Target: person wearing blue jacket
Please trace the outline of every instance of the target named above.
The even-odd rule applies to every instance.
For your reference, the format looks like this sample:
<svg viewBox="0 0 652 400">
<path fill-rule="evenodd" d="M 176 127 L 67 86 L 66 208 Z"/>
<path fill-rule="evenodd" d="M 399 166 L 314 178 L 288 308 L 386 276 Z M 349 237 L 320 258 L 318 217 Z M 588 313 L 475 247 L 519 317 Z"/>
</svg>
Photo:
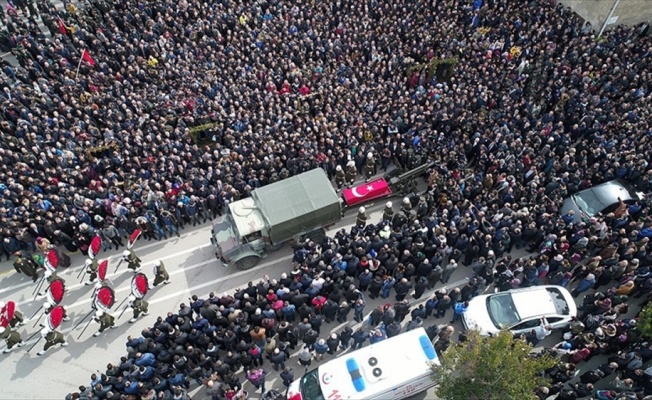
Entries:
<svg viewBox="0 0 652 400">
<path fill-rule="evenodd" d="M 452 318 L 451 324 L 461 320 L 462 314 L 464 314 L 467 310 L 469 305 L 468 301 L 464 301 L 466 302 L 457 302 L 454 307 L 453 320 Z"/>
<path fill-rule="evenodd" d="M 327 353 L 329 348 L 324 339 L 319 339 L 314 345 L 313 347 L 315 352 L 315 359 L 318 361 L 322 360 L 325 353 L 326 354 Z"/>
<path fill-rule="evenodd" d="M 355 302 L 354 307 L 354 320 L 357 322 L 362 322 L 364 318 L 363 314 L 366 303 L 363 293 L 359 290 L 359 299 Z"/>
<path fill-rule="evenodd" d="M 389 297 L 392 289 L 393 288 L 396 281 L 393 277 L 386 277 L 383 283 L 381 290 L 381 296 L 384 300 L 385 299 Z"/>
<path fill-rule="evenodd" d="M 596 283 L 595 276 L 590 273 L 586 275 L 586 276 L 571 293 L 573 297 L 577 297 L 579 294 L 584 292 L 591 288 Z"/>
<path fill-rule="evenodd" d="M 134 363 L 137 366 L 149 366 L 151 367 L 155 365 L 156 361 L 154 354 L 150 353 L 144 353 L 139 356 L 137 353 L 137 358 Z"/>
<path fill-rule="evenodd" d="M 369 340 L 371 344 L 374 344 L 386 339 L 386 335 L 383 331 L 382 329 L 378 329 L 376 330 L 375 330 L 374 334 L 370 336 Z"/>
<path fill-rule="evenodd" d="M 140 366 L 139 369 L 138 380 L 142 382 L 149 382 L 154 376 L 155 371 L 152 367 L 146 366 Z"/>
<path fill-rule="evenodd" d="M 124 390 L 126 394 L 136 395 L 139 393 L 140 387 L 143 384 L 136 381 L 127 381 L 125 385 L 125 386 Z"/>
<path fill-rule="evenodd" d="M 153 380 L 153 388 L 157 393 L 163 391 L 168 390 L 169 386 L 168 380 L 162 377 L 155 377 Z"/>
<path fill-rule="evenodd" d="M 353 340 L 352 350 L 356 350 L 362 347 L 369 336 L 369 333 L 365 330 L 363 328 L 359 328 L 356 332 L 354 332 L 352 336 Z"/>
</svg>

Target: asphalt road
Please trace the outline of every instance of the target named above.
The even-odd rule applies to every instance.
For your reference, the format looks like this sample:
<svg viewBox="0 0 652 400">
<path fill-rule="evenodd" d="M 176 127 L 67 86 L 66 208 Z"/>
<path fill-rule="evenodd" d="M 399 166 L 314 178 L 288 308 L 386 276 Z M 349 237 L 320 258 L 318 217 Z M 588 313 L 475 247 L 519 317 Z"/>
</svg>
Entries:
<svg viewBox="0 0 652 400">
<path fill-rule="evenodd" d="M 180 238 L 149 242 L 141 238 L 134 248 L 143 261 L 143 272 L 151 277 L 154 260 L 163 260 L 173 281 L 168 285 L 161 285 L 148 293 L 146 299 L 150 305 L 150 315 L 132 324 L 127 323 L 131 315 L 129 310 L 117 322 L 118 328 L 106 331 L 98 338 L 92 336 L 99 326 L 93 322 L 78 340 L 85 323 L 76 329 L 72 329 L 90 310 L 93 287 L 83 285 L 76 277 L 83 264 L 84 258 L 79 252 L 71 256 L 72 266 L 60 273 L 69 290 L 62 301 L 72 321 L 62 323 L 60 331 L 64 333 L 70 346 L 53 348 L 41 357 L 35 356 L 44 343 L 40 343 L 28 354 L 27 350 L 37 339 L 30 340 L 27 345 L 6 355 L 0 354 L 0 369 L 4 371 L 0 399 L 60 399 L 83 383 L 88 385 L 90 375 L 98 369 L 103 371 L 108 363 L 115 363 L 126 353 L 125 344 L 128 335 L 139 335 L 142 329 L 151 325 L 159 315 L 165 316 L 168 311 L 176 311 L 180 302 L 186 302 L 192 293 L 203 297 L 212 291 L 218 294 L 230 291 L 265 275 L 275 278 L 291 270 L 291 249 L 287 246 L 269 256 L 251 270 L 243 271 L 223 266 L 215 257 L 210 242 L 210 225 L 206 224 L 200 227 L 186 229 Z M 43 299 L 35 299 L 33 294 L 36 284 L 23 275 L 15 273 L 10 262 L 3 261 L 0 265 L 0 299 L 16 301 L 18 309 L 28 318 L 43 304 Z M 116 250 L 98 255 L 99 260 L 109 258 L 109 275 L 116 293 L 116 306 L 129 295 L 132 273 L 123 264 L 117 273 L 113 273 L 121 254 Z M 341 227 L 351 228 L 355 221 L 355 211 L 351 211 L 328 233 L 332 235 Z M 370 221 L 380 220 L 385 201 L 369 206 Z M 18 330 L 24 340 L 39 330 L 32 320 Z M 462 266 L 453 277 L 450 287 L 462 285 L 467 272 Z M 268 387 L 281 387 L 281 383 L 274 372 L 270 377 Z M 367 313 L 385 301 L 368 300 Z M 322 329 L 322 335 L 344 326 L 331 324 Z M 204 397 L 193 388 L 194 398 Z M 113 309 L 112 314 L 117 317 L 121 310 Z M 27 379 L 38 384 L 26 385 Z M 299 365 L 294 373 L 299 377 Z M 450 315 L 440 321 L 448 322 Z"/>
</svg>

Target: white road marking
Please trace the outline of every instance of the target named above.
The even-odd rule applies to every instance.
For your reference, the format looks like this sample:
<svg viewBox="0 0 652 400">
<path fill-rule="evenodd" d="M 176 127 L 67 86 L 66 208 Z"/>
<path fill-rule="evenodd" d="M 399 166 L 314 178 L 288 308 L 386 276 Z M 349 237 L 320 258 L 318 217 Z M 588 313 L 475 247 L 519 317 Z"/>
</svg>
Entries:
<svg viewBox="0 0 652 400">
<path fill-rule="evenodd" d="M 163 257 L 141 263 L 142 266 L 153 264 L 157 260 L 166 260 L 201 249 L 212 246 L 213 245 L 209 243 L 203 245 L 194 247 Z M 16 290 L 28 286 L 37 285 L 40 280 L 35 283 L 31 282 L 31 281 L 19 283 L 0 290 L 0 293 Z M 84 266 L 78 267 L 70 267 L 62 272 L 60 275 L 65 276 L 70 276 L 74 275 L 73 278 L 77 279 L 76 276 L 80 269 L 84 268 Z M 121 254 L 108 257 L 109 263 L 108 271 L 115 270 L 116 263 L 111 263 L 112 258 L 116 262 L 117 262 L 116 258 L 120 258 Z M 122 274 L 119 272 L 107 274 L 107 277 L 112 277 Z M 85 286 L 82 284 L 73 285 L 67 287 L 72 288 L 81 286 Z M 45 290 L 47 287 L 44 283 L 42 290 Z M 121 266 L 121 270 L 127 266 Z M 99 258 L 99 260 L 104 260 L 104 258 Z"/>
<path fill-rule="evenodd" d="M 232 278 L 238 277 L 283 261 L 291 259 L 293 255 L 288 255 L 278 259 L 261 264 L 251 269 L 245 271 L 241 271 L 210 281 L 172 293 L 171 294 L 148 301 L 149 304 L 155 304 L 173 298 L 177 297 L 182 294 L 196 291 L 205 287 L 226 281 Z M 173 276 L 182 273 L 192 269 L 201 267 L 216 262 L 216 260 L 212 259 L 205 261 L 172 271 L 169 275 Z M 92 302 L 90 297 L 68 305 L 64 305 L 65 309 L 68 310 Z M 130 285 L 125 286 L 114 290 L 116 294 L 131 290 Z M 25 302 L 28 303 L 33 300 L 30 300 Z M 16 303 L 19 305 L 22 303 Z M 33 318 L 39 318 L 37 316 Z"/>
</svg>

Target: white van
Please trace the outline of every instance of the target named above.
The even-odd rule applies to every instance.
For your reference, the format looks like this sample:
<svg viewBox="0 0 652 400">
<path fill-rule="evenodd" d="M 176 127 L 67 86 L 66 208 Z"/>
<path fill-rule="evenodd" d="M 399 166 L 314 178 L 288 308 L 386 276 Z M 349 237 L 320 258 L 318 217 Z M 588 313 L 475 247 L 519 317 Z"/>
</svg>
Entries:
<svg viewBox="0 0 652 400">
<path fill-rule="evenodd" d="M 329 400 L 352 399 L 404 399 L 435 386 L 432 370 L 429 363 L 439 364 L 439 359 L 430 339 L 422 327 L 342 355 L 319 366 L 292 383 L 287 394 L 287 400 Z"/>
</svg>

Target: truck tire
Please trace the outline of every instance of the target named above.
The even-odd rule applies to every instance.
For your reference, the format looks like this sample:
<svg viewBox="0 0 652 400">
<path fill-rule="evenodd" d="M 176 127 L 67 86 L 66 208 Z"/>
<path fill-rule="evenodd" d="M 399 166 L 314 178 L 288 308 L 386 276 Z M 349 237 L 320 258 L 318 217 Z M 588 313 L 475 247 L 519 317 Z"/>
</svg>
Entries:
<svg viewBox="0 0 652 400">
<path fill-rule="evenodd" d="M 265 250 L 269 252 L 272 252 L 280 250 L 283 247 L 284 243 L 285 242 L 281 242 L 281 243 L 272 244 L 268 244 L 265 246 Z"/>
<path fill-rule="evenodd" d="M 247 256 L 240 259 L 235 262 L 235 264 L 236 268 L 240 270 L 247 270 L 252 268 L 257 265 L 258 261 L 259 261 L 259 257 L 255 256 Z"/>
<path fill-rule="evenodd" d="M 306 235 L 306 238 L 310 239 L 312 242 L 317 243 L 321 243 L 326 235 L 326 233 L 324 229 L 323 228 L 319 228 L 315 230 L 310 232 Z"/>
</svg>

